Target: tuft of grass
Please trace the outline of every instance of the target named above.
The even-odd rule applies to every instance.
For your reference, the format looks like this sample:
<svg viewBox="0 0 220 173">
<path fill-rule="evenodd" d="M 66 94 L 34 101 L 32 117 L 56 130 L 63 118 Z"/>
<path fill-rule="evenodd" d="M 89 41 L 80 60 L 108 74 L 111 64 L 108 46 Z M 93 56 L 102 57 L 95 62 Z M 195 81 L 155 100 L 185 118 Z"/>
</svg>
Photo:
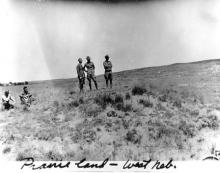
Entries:
<svg viewBox="0 0 220 173">
<path fill-rule="evenodd" d="M 156 104 L 156 108 L 157 110 L 166 111 L 167 110 L 165 106 L 163 106 L 160 102 Z"/>
<path fill-rule="evenodd" d="M 73 160 L 74 159 L 76 155 L 75 151 L 69 151 L 65 154 L 64 158 L 68 158 L 66 159 L 64 160 Z"/>
<path fill-rule="evenodd" d="M 199 143 L 203 142 L 205 139 L 204 138 L 200 138 L 196 141 Z"/>
<path fill-rule="evenodd" d="M 93 103 L 94 104 L 83 105 L 81 108 L 86 115 L 87 116 L 91 117 L 95 117 L 99 115 L 100 111 L 101 113 L 102 111 L 103 110 L 101 106 L 98 105 Z"/>
<path fill-rule="evenodd" d="M 72 120 L 75 115 L 75 113 L 69 112 L 71 113 L 66 113 L 65 115 L 64 122 L 67 122 Z"/>
<path fill-rule="evenodd" d="M 125 96 L 126 101 L 127 100 L 130 100 L 131 98 L 130 93 L 128 91 Z"/>
<path fill-rule="evenodd" d="M 20 152 L 17 154 L 16 161 L 22 161 L 26 158 L 31 156 L 26 156 L 28 155 L 24 152 Z"/>
<path fill-rule="evenodd" d="M 3 154 L 6 154 L 10 152 L 11 150 L 11 148 L 10 147 L 6 147 L 3 151 Z"/>
<path fill-rule="evenodd" d="M 128 121 L 124 119 L 122 119 L 122 124 L 124 128 L 124 129 L 128 129 L 129 127 L 129 121 Z"/>
<path fill-rule="evenodd" d="M 62 155 L 54 151 L 50 151 L 46 153 L 46 157 L 48 160 L 57 161 L 61 161 L 63 159 Z"/>
<path fill-rule="evenodd" d="M 132 95 L 142 95 L 147 92 L 146 88 L 143 86 L 139 86 L 137 85 L 133 87 L 132 90 Z"/>
<path fill-rule="evenodd" d="M 208 123 L 208 127 L 215 130 L 219 128 L 219 126 L 218 119 L 216 115 L 210 115 L 206 118 L 209 120 Z"/>
<path fill-rule="evenodd" d="M 79 101 L 77 100 L 73 100 L 75 101 L 70 101 L 72 102 L 68 103 L 68 107 L 71 108 L 80 106 L 79 105 Z"/>
<path fill-rule="evenodd" d="M 122 94 L 116 93 L 115 95 L 108 93 L 103 93 L 105 94 L 100 94 L 96 96 L 94 100 L 96 104 L 101 106 L 103 110 L 104 109 L 105 109 L 107 105 L 111 105 L 112 106 L 116 109 L 118 110 L 125 111 L 125 112 L 132 109 L 132 106 L 127 104 L 126 106 L 124 103 L 124 98 Z"/>
<path fill-rule="evenodd" d="M 66 108 L 69 110 L 73 109 L 74 107 L 78 107 L 80 105 L 84 104 L 84 100 L 83 97 L 81 97 L 77 100 L 74 100 L 66 104 Z"/>
<path fill-rule="evenodd" d="M 175 114 L 168 110 L 166 110 L 164 114 L 165 117 L 170 118 L 174 116 L 175 116 Z"/>
<path fill-rule="evenodd" d="M 123 96 L 120 94 L 116 94 L 114 101 L 114 104 L 121 103 L 125 102 L 124 101 Z"/>
<path fill-rule="evenodd" d="M 174 101 L 173 106 L 178 107 L 176 108 L 181 108 L 182 106 L 182 101 L 179 99 L 178 99 Z"/>
<path fill-rule="evenodd" d="M 70 91 L 69 94 L 72 95 L 76 93 L 75 91 Z"/>
<path fill-rule="evenodd" d="M 123 111 L 124 107 L 124 104 L 122 103 L 117 103 L 114 107 L 118 110 L 119 110 Z"/>
<path fill-rule="evenodd" d="M 94 98 L 94 102 L 99 105 L 104 109 L 105 109 L 108 104 L 113 104 L 114 103 L 114 99 L 111 94 L 107 93 L 103 93 L 105 94 L 99 94 Z"/>
<path fill-rule="evenodd" d="M 58 108 L 59 106 L 59 102 L 58 101 L 54 101 L 53 103 L 53 107 Z"/>
<path fill-rule="evenodd" d="M 54 131 L 52 131 L 49 129 L 45 129 L 43 130 L 38 131 L 34 134 L 34 138 L 35 136 L 38 140 L 42 140 L 49 141 L 51 140 L 56 136 Z"/>
<path fill-rule="evenodd" d="M 110 117 L 117 117 L 118 116 L 116 112 L 112 110 L 112 111 L 107 112 L 107 116 Z"/>
<path fill-rule="evenodd" d="M 219 123 L 218 119 L 216 115 L 208 115 L 210 116 L 205 117 L 207 116 L 198 116 L 195 122 L 196 122 L 198 130 L 202 129 L 203 128 L 209 128 L 215 130 L 217 130 L 219 127 Z"/>
<path fill-rule="evenodd" d="M 195 136 L 197 132 L 197 130 L 195 126 L 195 125 L 192 124 L 185 121 L 181 120 L 179 126 L 179 130 L 181 130 L 185 136 L 190 137 L 191 138 Z"/>
<path fill-rule="evenodd" d="M 83 133 L 83 140 L 89 143 L 92 143 L 90 142 L 95 141 L 96 137 L 96 132 L 93 130 L 84 130 Z"/>
<path fill-rule="evenodd" d="M 163 102 L 167 102 L 168 100 L 168 96 L 164 94 L 164 95 L 159 96 L 158 99 L 159 101 Z"/>
<path fill-rule="evenodd" d="M 163 126 L 159 126 L 157 130 L 157 139 L 164 137 L 162 136 L 169 137 L 172 135 L 178 134 L 178 130 L 174 129 L 172 129 L 172 128 L 168 126 L 169 127 Z"/>
<path fill-rule="evenodd" d="M 190 91 L 186 89 L 182 91 L 181 92 L 180 94 L 183 99 L 187 99 L 187 98 L 191 97 L 192 93 L 188 92 Z"/>
<path fill-rule="evenodd" d="M 71 137 L 71 140 L 75 143 L 79 143 L 79 142 L 82 138 L 82 133 L 78 128 L 73 134 Z"/>
<path fill-rule="evenodd" d="M 199 110 L 197 109 L 193 110 L 190 112 L 191 117 L 192 116 L 196 116 L 195 117 L 199 115 Z"/>
<path fill-rule="evenodd" d="M 138 134 L 136 130 L 134 129 L 129 131 L 128 131 L 125 137 L 126 140 L 135 144 L 138 144 L 136 143 L 140 144 L 141 140 L 141 136 L 139 135 Z"/>
<path fill-rule="evenodd" d="M 123 108 L 123 111 L 126 112 L 132 111 L 132 105 L 130 104 L 125 104 Z"/>
<path fill-rule="evenodd" d="M 84 104 L 84 100 L 83 97 L 80 97 L 79 100 L 79 104 Z"/>
<path fill-rule="evenodd" d="M 141 99 L 140 98 L 139 103 L 145 106 L 146 107 L 153 107 L 153 103 L 152 103 L 148 100 Z"/>
</svg>

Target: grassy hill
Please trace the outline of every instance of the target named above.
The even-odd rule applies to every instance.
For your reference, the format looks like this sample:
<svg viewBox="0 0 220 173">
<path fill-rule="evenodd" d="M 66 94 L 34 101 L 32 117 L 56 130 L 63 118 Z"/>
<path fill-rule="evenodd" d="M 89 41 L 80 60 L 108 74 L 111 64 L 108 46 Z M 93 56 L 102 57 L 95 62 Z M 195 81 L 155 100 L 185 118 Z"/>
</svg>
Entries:
<svg viewBox="0 0 220 173">
<path fill-rule="evenodd" d="M 173 64 L 165 66 L 153 67 L 131 70 L 114 73 L 114 80 L 113 89 L 105 89 L 105 81 L 102 75 L 97 77 L 99 90 L 89 91 L 87 85 L 84 93 L 79 95 L 78 83 L 78 79 L 62 79 L 47 81 L 40 81 L 30 82 L 29 89 L 33 95 L 35 100 L 29 111 L 23 111 L 23 107 L 20 105 L 18 96 L 22 90 L 22 86 L 1 87 L 1 95 L 5 89 L 9 89 L 17 101 L 15 110 L 0 112 L 0 121 L 1 159 L 20 160 L 25 157 L 33 157 L 37 160 L 79 160 L 85 157 L 89 160 L 101 160 L 107 157 L 113 160 L 124 160 L 128 159 L 139 160 L 151 158 L 152 159 L 168 159 L 172 158 L 176 160 L 201 159 L 207 156 L 214 149 L 218 146 L 218 141 L 220 108 L 219 104 L 220 88 L 220 60 L 211 60 L 202 62 Z"/>
</svg>

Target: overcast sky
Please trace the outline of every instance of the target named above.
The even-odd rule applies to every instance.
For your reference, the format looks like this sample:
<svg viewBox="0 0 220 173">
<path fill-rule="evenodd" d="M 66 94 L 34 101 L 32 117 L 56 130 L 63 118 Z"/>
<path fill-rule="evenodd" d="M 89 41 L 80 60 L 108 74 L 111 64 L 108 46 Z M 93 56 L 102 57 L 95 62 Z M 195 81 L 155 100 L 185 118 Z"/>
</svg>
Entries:
<svg viewBox="0 0 220 173">
<path fill-rule="evenodd" d="M 105 54 L 109 54 L 113 63 L 113 71 L 119 71 L 144 67 L 161 65 L 179 62 L 188 62 L 209 59 L 213 59 L 220 58 L 220 0 L 193 0 L 189 1 L 185 0 L 165 0 L 149 1 L 138 3 L 91 3 L 54 1 L 46 2 L 34 0 L 30 1 L 20 0 L 0 0 L 0 7 L 0 82 L 49 79 L 58 78 L 67 78 L 76 77 L 76 71 L 77 59 L 80 57 L 84 59 L 89 54 L 96 65 L 96 74 L 102 74 L 104 70 L 102 65 Z"/>
</svg>

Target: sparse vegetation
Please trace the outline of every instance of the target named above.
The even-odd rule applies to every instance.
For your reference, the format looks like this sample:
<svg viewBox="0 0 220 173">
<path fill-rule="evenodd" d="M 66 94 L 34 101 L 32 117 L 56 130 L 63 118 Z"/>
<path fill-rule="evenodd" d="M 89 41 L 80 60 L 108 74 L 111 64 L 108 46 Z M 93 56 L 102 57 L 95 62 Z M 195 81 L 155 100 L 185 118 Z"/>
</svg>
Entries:
<svg viewBox="0 0 220 173">
<path fill-rule="evenodd" d="M 140 145 L 141 140 L 141 136 L 139 135 L 138 134 L 136 130 L 134 129 L 129 131 L 128 131 L 125 138 L 126 140 L 135 144 L 139 143 Z"/>
<path fill-rule="evenodd" d="M 173 106 L 180 108 L 182 107 L 182 103 L 180 99 L 176 100 L 175 100 L 173 104 Z"/>
<path fill-rule="evenodd" d="M 126 93 L 125 98 L 127 100 L 131 99 L 130 93 Z"/>
<path fill-rule="evenodd" d="M 216 94 L 206 94 L 212 90 L 199 86 L 199 90 L 195 86 L 200 82 L 190 82 L 190 87 L 188 86 L 189 82 L 183 77 L 176 79 L 172 79 L 172 84 L 166 76 L 166 70 L 160 80 L 153 76 L 149 77 L 152 73 L 147 73 L 146 81 L 143 73 L 141 84 L 136 84 L 134 87 L 130 88 L 134 82 L 126 77 L 111 89 L 101 89 L 104 85 L 100 84 L 100 90 L 94 90 L 83 93 L 76 93 L 78 85 L 77 81 L 63 84 L 64 83 L 43 84 L 47 87 L 41 87 L 31 83 L 33 94 L 37 96 L 37 104 L 31 106 L 29 112 L 23 112 L 19 104 L 17 109 L 10 112 L 0 112 L 1 134 L 0 139 L 4 139 L 2 153 L 5 157 L 9 156 L 18 160 L 31 156 L 38 160 L 51 160 L 55 161 L 64 160 L 79 160 L 85 157 L 89 160 L 102 160 L 107 157 L 117 160 L 123 160 L 130 159 L 139 160 L 150 158 L 155 160 L 160 158 L 160 156 L 166 159 L 173 158 L 177 160 L 186 159 L 195 159 L 199 158 L 199 152 L 207 141 L 202 134 L 206 131 L 218 132 L 219 124 L 220 110 L 218 104 L 219 98 L 212 99 Z M 21 92 L 19 86 L 10 86 L 13 94 Z M 179 151 L 184 154 L 179 158 Z M 114 78 L 119 81 L 120 76 Z M 173 80 L 177 81 L 175 84 Z"/>
<path fill-rule="evenodd" d="M 6 154 L 10 152 L 11 150 L 11 148 L 10 147 L 6 147 L 5 149 L 4 147 L 3 154 Z"/>
<path fill-rule="evenodd" d="M 123 108 L 123 111 L 126 112 L 132 111 L 132 105 L 130 104 L 125 104 Z"/>
<path fill-rule="evenodd" d="M 149 100 L 141 99 L 140 98 L 139 103 L 145 106 L 146 107 L 153 107 L 153 102 L 152 104 Z"/>
<path fill-rule="evenodd" d="M 69 92 L 71 96 L 72 95 L 76 93 L 75 91 L 71 91 Z"/>
<path fill-rule="evenodd" d="M 105 109 L 107 105 L 109 105 L 113 107 L 118 110 L 125 111 L 125 112 L 131 110 L 132 108 L 133 107 L 129 104 L 125 104 L 124 101 L 124 99 L 122 95 L 117 93 L 115 94 L 107 93 L 109 94 L 104 94 L 96 96 L 94 100 L 96 101 L 94 102 L 102 107 L 102 109 Z"/>
<path fill-rule="evenodd" d="M 80 97 L 79 100 L 79 104 L 84 104 L 84 100 L 83 97 Z"/>
<path fill-rule="evenodd" d="M 105 109 L 107 105 L 112 104 L 114 104 L 114 99 L 112 95 L 108 93 L 103 93 L 105 94 L 99 94 L 94 98 L 94 102 L 99 105 L 104 109 Z"/>
<path fill-rule="evenodd" d="M 28 155 L 23 152 L 21 152 L 17 154 L 16 161 L 21 161 L 28 157 L 29 157 L 31 156 L 26 156 Z"/>
<path fill-rule="evenodd" d="M 180 130 L 181 130 L 185 136 L 190 137 L 191 138 L 195 136 L 197 131 L 196 132 L 196 128 L 195 125 L 188 123 L 187 122 L 182 120 L 181 122 L 180 120 L 179 129 Z"/>
<path fill-rule="evenodd" d="M 78 107 L 79 105 L 79 101 L 77 100 L 70 102 L 69 105 L 70 106 Z"/>
<path fill-rule="evenodd" d="M 58 161 L 62 161 L 63 157 L 62 159 L 62 155 L 57 152 L 55 152 L 52 150 L 46 153 L 46 160 Z"/>
<path fill-rule="evenodd" d="M 216 115 L 210 115 L 206 118 L 208 119 L 207 123 L 207 127 L 208 127 L 215 130 L 219 128 L 219 123 L 218 119 Z"/>
<path fill-rule="evenodd" d="M 162 95 L 158 97 L 158 100 L 162 102 L 166 102 L 168 99 L 167 95 Z"/>
<path fill-rule="evenodd" d="M 137 85 L 133 87 L 132 90 L 132 95 L 142 95 L 147 92 L 146 88 L 143 86 L 139 86 Z"/>
<path fill-rule="evenodd" d="M 197 108 L 196 110 L 192 110 L 190 113 L 191 116 L 198 116 L 199 114 L 199 110 Z"/>
<path fill-rule="evenodd" d="M 102 110 L 102 109 L 99 105 L 95 104 L 87 104 L 89 105 L 84 105 L 82 109 L 83 111 L 86 115 L 86 116 L 93 117 L 99 116 L 98 115 Z"/>
<path fill-rule="evenodd" d="M 119 103 L 123 103 L 124 101 L 123 96 L 120 94 L 116 94 L 114 102 L 115 104 Z"/>
<path fill-rule="evenodd" d="M 116 112 L 114 111 L 109 111 L 108 113 L 107 111 L 107 116 L 110 117 L 117 117 L 118 116 Z"/>
</svg>

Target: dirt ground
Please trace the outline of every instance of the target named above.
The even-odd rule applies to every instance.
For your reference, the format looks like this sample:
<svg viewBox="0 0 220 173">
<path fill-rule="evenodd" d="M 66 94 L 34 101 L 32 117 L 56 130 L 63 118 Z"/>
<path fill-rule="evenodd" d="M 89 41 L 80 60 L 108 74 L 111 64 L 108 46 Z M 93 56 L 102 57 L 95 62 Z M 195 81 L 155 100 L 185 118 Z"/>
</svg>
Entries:
<svg viewBox="0 0 220 173">
<path fill-rule="evenodd" d="M 183 64 L 176 64 L 168 66 L 155 67 L 119 72 L 114 74 L 114 80 L 113 89 L 105 89 L 104 76 L 97 76 L 99 90 L 89 91 L 87 82 L 85 92 L 79 95 L 78 83 L 77 79 L 66 79 L 32 82 L 27 86 L 35 99 L 29 111 L 24 111 L 19 102 L 18 96 L 22 91 L 23 86 L 9 86 L 0 88 L 0 95 L 7 89 L 11 90 L 11 95 L 15 97 L 16 103 L 15 109 L 8 111 L 1 110 L 0 115 L 0 159 L 14 160 L 18 161 L 25 157 L 33 157 L 37 160 L 79 160 L 85 157 L 89 160 L 102 160 L 108 157 L 112 160 L 140 160 L 149 158 L 154 159 L 166 160 L 171 158 L 175 160 L 200 160 L 209 155 L 213 149 L 220 149 L 220 132 L 219 128 L 220 112 L 220 60 Z"/>
</svg>

